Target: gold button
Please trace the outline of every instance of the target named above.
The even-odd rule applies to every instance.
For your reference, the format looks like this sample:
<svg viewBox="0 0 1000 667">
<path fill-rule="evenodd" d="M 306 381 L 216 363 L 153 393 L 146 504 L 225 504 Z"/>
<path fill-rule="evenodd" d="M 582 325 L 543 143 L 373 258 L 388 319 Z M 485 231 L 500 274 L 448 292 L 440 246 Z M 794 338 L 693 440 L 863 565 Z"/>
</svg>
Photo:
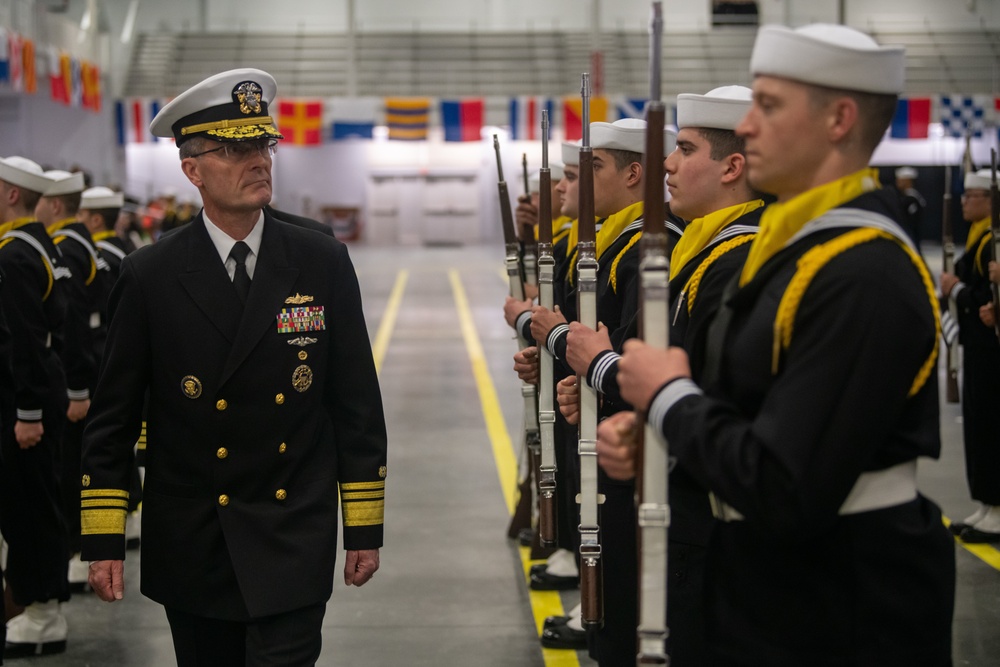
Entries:
<svg viewBox="0 0 1000 667">
<path fill-rule="evenodd" d="M 302 350 L 298 352 L 298 358 L 303 361 L 307 359 L 308 358 L 308 354 L 306 351 Z"/>
<path fill-rule="evenodd" d="M 220 459 L 224 459 L 228 456 L 228 452 L 227 448 L 223 447 L 220 447 L 217 451 L 217 457 Z"/>
<path fill-rule="evenodd" d="M 216 407 L 218 411 L 223 411 L 227 409 L 228 405 L 227 401 L 223 399 L 221 399 L 216 402 Z"/>
<path fill-rule="evenodd" d="M 287 495 L 285 490 L 283 489 L 278 489 L 276 492 L 275 496 L 277 500 L 282 501 L 286 499 Z"/>
<path fill-rule="evenodd" d="M 281 443 L 278 448 L 279 454 L 282 454 L 286 452 L 287 448 L 287 444 L 285 443 Z"/>
<path fill-rule="evenodd" d="M 219 496 L 218 501 L 220 505 L 224 507 L 228 505 L 229 503 L 229 499 L 228 495 L 224 494 L 223 494 Z"/>
<path fill-rule="evenodd" d="M 275 398 L 275 400 L 276 404 L 281 405 L 285 402 L 285 397 L 283 393 L 278 393 Z"/>
</svg>

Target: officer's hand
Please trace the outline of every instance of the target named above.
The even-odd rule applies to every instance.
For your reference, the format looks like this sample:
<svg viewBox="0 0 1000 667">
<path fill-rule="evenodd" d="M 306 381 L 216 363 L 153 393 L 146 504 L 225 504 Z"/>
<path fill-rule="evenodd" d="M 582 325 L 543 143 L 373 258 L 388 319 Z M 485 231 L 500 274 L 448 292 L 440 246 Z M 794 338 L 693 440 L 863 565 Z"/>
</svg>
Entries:
<svg viewBox="0 0 1000 667">
<path fill-rule="evenodd" d="M 585 375 L 588 371 L 593 360 L 601 351 L 612 350 L 608 329 L 600 322 L 596 331 L 579 322 L 570 322 L 569 327 L 569 332 L 567 336 L 567 346 L 566 359 L 570 366 L 579 375 Z"/>
<path fill-rule="evenodd" d="M 959 281 L 958 277 L 954 274 L 942 272 L 940 276 L 940 283 L 941 293 L 944 298 L 948 298 L 953 288 Z"/>
<path fill-rule="evenodd" d="M 994 283 L 1000 284 L 1000 265 L 998 265 L 996 261 L 991 260 L 989 263 L 988 273 L 990 281 Z"/>
<path fill-rule="evenodd" d="M 523 286 L 524 293 L 527 300 L 532 301 L 538 298 L 539 290 L 538 286 L 539 285 L 525 282 Z"/>
<path fill-rule="evenodd" d="M 90 586 L 100 599 L 106 602 L 113 602 L 124 598 L 124 580 L 123 575 L 124 565 L 122 560 L 102 560 L 90 562 L 88 581 Z"/>
<path fill-rule="evenodd" d="M 574 425 L 579 424 L 579 395 L 578 378 L 575 376 L 570 376 L 557 383 L 557 401 L 559 405 L 559 409 L 563 416 L 569 424 Z"/>
<path fill-rule="evenodd" d="M 28 449 L 38 444 L 42 438 L 44 431 L 42 422 L 26 422 L 18 420 L 15 424 L 15 437 L 20 449 Z"/>
<path fill-rule="evenodd" d="M 566 323 L 566 319 L 561 312 L 559 306 L 555 306 L 555 311 L 550 311 L 542 306 L 536 305 L 532 310 L 531 334 L 533 339 L 541 344 L 544 344 L 552 328 L 561 323 Z"/>
<path fill-rule="evenodd" d="M 530 384 L 538 385 L 539 381 L 538 348 L 534 346 L 531 346 L 519 351 L 514 355 L 514 369 L 521 381 Z"/>
<path fill-rule="evenodd" d="M 370 580 L 379 568 L 379 549 L 369 550 L 347 550 L 344 577 L 345 585 L 361 586 Z"/>
<path fill-rule="evenodd" d="M 984 325 L 988 327 L 995 327 L 995 321 L 993 303 L 991 302 L 984 305 L 979 308 L 979 316 Z"/>
<path fill-rule="evenodd" d="M 503 307 L 505 320 L 510 327 L 515 327 L 517 318 L 524 312 L 531 311 L 533 304 L 531 300 L 520 301 L 513 298 L 514 297 L 507 296 Z"/>
<path fill-rule="evenodd" d="M 67 417 L 70 422 L 77 422 L 86 418 L 91 403 L 90 399 L 85 399 L 83 400 L 70 400 L 67 412 Z"/>
<path fill-rule="evenodd" d="M 624 481 L 633 479 L 636 474 L 636 442 L 635 438 L 636 416 L 635 412 L 619 412 L 604 420 L 598 425 L 596 449 L 599 464 L 612 479 Z"/>
<path fill-rule="evenodd" d="M 687 354 L 680 348 L 672 347 L 667 350 L 652 347 L 641 341 L 633 339 L 625 342 L 622 358 L 619 362 L 617 379 L 623 399 L 641 411 L 647 411 L 651 402 L 659 388 L 668 382 L 679 377 L 691 377 Z"/>
</svg>

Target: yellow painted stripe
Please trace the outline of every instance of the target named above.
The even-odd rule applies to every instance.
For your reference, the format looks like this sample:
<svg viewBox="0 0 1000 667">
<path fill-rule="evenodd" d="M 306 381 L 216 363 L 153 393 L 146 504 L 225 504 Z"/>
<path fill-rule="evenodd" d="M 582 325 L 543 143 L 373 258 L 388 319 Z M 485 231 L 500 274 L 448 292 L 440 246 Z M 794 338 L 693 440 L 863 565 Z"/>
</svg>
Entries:
<svg viewBox="0 0 1000 667">
<path fill-rule="evenodd" d="M 395 324 L 408 276 L 408 270 L 401 270 L 398 274 L 393 288 L 373 345 L 373 354 L 377 373 L 380 373 Z"/>
<path fill-rule="evenodd" d="M 964 542 L 956 536 L 955 540 L 958 544 L 996 570 L 1000 571 L 1000 551 L 991 545 L 987 544 L 970 544 Z M 943 521 L 946 526 L 951 525 L 951 520 L 947 517 L 943 517 Z"/>
<path fill-rule="evenodd" d="M 456 270 L 449 270 L 449 276 L 458 312 L 461 329 L 473 371 L 504 497 L 508 511 L 512 513 L 514 509 L 517 466 L 514 450 L 505 424 L 500 406 L 468 304 L 466 295 Z M 534 591 L 529 588 L 529 597 L 538 635 L 540 637 L 545 617 L 565 615 L 559 594 L 555 591 Z M 580 667 L 576 652 L 572 650 L 541 648 L 545 667 Z M 529 558 L 530 548 L 520 547 L 520 556 L 526 579 L 533 563 Z"/>
</svg>

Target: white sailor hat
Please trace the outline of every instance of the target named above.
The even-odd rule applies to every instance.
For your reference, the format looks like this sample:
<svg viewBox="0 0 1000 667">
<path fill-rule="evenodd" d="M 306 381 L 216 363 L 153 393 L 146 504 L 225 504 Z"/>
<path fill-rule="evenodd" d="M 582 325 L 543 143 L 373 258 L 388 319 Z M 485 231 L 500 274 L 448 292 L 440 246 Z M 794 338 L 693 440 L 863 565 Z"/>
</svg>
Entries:
<svg viewBox="0 0 1000 667">
<path fill-rule="evenodd" d="M 161 109 L 150 125 L 151 134 L 161 137 L 174 137 L 178 146 L 193 136 L 204 135 L 219 142 L 234 142 L 267 138 L 283 139 L 268 111 L 268 104 L 275 98 L 276 82 L 270 74 L 255 68 L 241 68 L 220 73 L 206 79 L 182 93 Z"/>
<path fill-rule="evenodd" d="M 615 149 L 644 154 L 645 146 L 646 122 L 640 119 L 626 118 L 618 120 L 613 123 L 599 122 L 594 122 L 590 124 L 591 140 L 591 147 L 595 149 Z"/>
<path fill-rule="evenodd" d="M 564 171 L 562 165 L 555 163 L 550 163 L 550 175 L 551 183 L 556 183 L 562 179 L 564 175 Z M 529 188 L 531 192 L 540 192 L 540 171 L 534 171 L 529 177 Z"/>
<path fill-rule="evenodd" d="M 562 161 L 564 165 L 578 167 L 579 165 L 579 158 L 580 142 L 563 142 L 561 146 L 561 151 Z"/>
<path fill-rule="evenodd" d="M 121 208 L 124 206 L 124 194 L 120 192 L 115 192 L 108 187 L 100 186 L 96 186 L 83 191 L 82 195 L 80 208 L 86 210 L 95 210 Z"/>
<path fill-rule="evenodd" d="M 980 169 L 978 171 L 967 173 L 964 180 L 964 190 L 977 189 L 989 190 L 991 187 L 991 169 Z"/>
<path fill-rule="evenodd" d="M 44 175 L 52 181 L 48 188 L 43 194 L 45 196 L 55 196 L 79 193 L 83 191 L 85 187 L 84 175 L 80 172 L 73 173 L 60 170 L 52 170 L 44 172 Z"/>
<path fill-rule="evenodd" d="M 766 25 L 759 29 L 751 56 L 750 67 L 751 74 L 780 77 L 818 86 L 873 93 L 896 94 L 903 92 L 905 77 L 905 49 L 901 46 L 881 46 L 870 36 L 847 26 L 819 23 L 792 29 L 777 25 Z"/>
<path fill-rule="evenodd" d="M 45 176 L 41 167 L 31 160 L 18 156 L 13 156 L 5 158 L 0 158 L 0 179 L 10 184 L 42 195 L 51 184 L 51 180 Z"/>
<path fill-rule="evenodd" d="M 912 167 L 900 167 L 895 170 L 894 174 L 896 179 L 917 179 L 918 173 L 916 169 Z"/>
<path fill-rule="evenodd" d="M 734 130 L 749 110 L 752 102 L 752 90 L 744 86 L 732 85 L 715 88 L 704 95 L 690 94 L 679 94 L 677 100 L 677 128 L 694 127 Z"/>
</svg>

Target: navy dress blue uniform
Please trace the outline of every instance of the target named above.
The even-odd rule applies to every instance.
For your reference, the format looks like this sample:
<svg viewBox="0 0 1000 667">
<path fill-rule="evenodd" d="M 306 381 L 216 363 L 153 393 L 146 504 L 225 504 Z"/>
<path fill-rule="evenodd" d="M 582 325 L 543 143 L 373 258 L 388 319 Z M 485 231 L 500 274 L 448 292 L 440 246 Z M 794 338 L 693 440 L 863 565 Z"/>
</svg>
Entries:
<svg viewBox="0 0 1000 667">
<path fill-rule="evenodd" d="M 17 421 L 42 422 L 44 433 L 40 442 L 30 449 L 20 449 L 12 437 L 3 441 L 5 465 L 2 489 L 4 511 L 2 531 L 10 546 L 6 573 L 14 601 L 21 605 L 54 599 L 65 600 L 69 597 L 66 568 L 68 554 L 66 524 L 60 507 L 57 475 L 59 450 L 68 402 L 66 380 L 60 356 L 63 346 L 63 328 L 66 311 L 65 284 L 70 274 L 41 222 L 26 219 L 16 221 L 0 241 L 0 263 L 10 288 L 2 290 L 3 309 L 11 332 L 16 410 Z"/>
<path fill-rule="evenodd" d="M 182 168 L 202 193 L 206 209 L 191 222 L 125 258 L 111 296 L 108 340 L 84 442 L 81 485 L 82 559 L 92 561 L 91 581 L 101 599 L 114 600 L 115 573 L 125 554 L 125 518 L 134 445 L 139 436 L 148 389 L 146 478 L 144 490 L 141 591 L 165 607 L 180 665 L 312 665 L 321 653 L 321 622 L 332 588 L 338 540 L 338 511 L 342 513 L 344 547 L 355 570 L 344 575 L 360 586 L 377 568 L 377 549 L 382 546 L 386 453 L 384 414 L 355 271 L 344 245 L 325 234 L 278 220 L 263 208 L 270 193 L 270 149 L 280 136 L 266 108 L 277 87 L 268 73 L 248 68 L 219 73 L 181 94 L 162 110 L 150 127 L 156 136 L 172 136 L 181 147 Z M 215 147 L 185 143 L 193 135 Z M 217 211 L 220 225 L 207 219 Z"/>
<path fill-rule="evenodd" d="M 716 665 L 821 665 L 950 664 L 949 641 L 954 589 L 954 546 L 942 525 L 939 509 L 924 497 L 882 509 L 847 514 L 838 510 L 861 473 L 881 471 L 939 452 L 937 373 L 924 371 L 936 351 L 935 316 L 927 286 L 920 283 L 922 266 L 901 250 L 901 242 L 883 236 L 850 245 L 843 254 L 823 253 L 828 259 L 802 293 L 790 345 L 781 351 L 779 371 L 773 370 L 775 326 L 780 303 L 805 253 L 852 231 L 842 226 L 811 233 L 772 257 L 748 284 L 729 296 L 709 336 L 721 356 L 716 377 L 703 377 L 704 397 L 671 383 L 650 410 L 651 419 L 658 418 L 674 455 L 698 481 L 734 507 L 746 520 L 725 513 L 712 532 L 708 554 L 708 642 Z M 840 209 L 896 217 L 894 196 L 878 191 L 857 198 Z M 871 321 L 860 315 L 884 307 L 893 302 L 893 316 Z M 744 463 L 731 471 L 718 460 L 736 456 Z M 803 616 L 799 601 L 808 596 L 813 610 Z M 674 390 L 665 412 L 656 404 Z M 879 628 L 870 637 L 857 628 Z"/>
<path fill-rule="evenodd" d="M 124 507 L 132 448 L 139 434 L 144 390 L 150 388 L 147 474 L 145 487 L 142 592 L 169 607 L 214 618 L 236 620 L 272 615 L 326 601 L 331 592 L 336 543 L 338 486 L 343 498 L 345 548 L 370 549 L 382 545 L 381 512 L 385 470 L 385 432 L 381 404 L 354 272 L 345 247 L 334 239 L 265 217 L 261 250 L 246 306 L 243 310 L 199 216 L 193 223 L 125 259 L 111 302 L 112 316 L 109 343 L 85 441 L 83 489 L 83 558 L 89 560 L 124 558 Z M 311 317 L 299 331 L 282 331 L 283 312 Z"/>
</svg>

